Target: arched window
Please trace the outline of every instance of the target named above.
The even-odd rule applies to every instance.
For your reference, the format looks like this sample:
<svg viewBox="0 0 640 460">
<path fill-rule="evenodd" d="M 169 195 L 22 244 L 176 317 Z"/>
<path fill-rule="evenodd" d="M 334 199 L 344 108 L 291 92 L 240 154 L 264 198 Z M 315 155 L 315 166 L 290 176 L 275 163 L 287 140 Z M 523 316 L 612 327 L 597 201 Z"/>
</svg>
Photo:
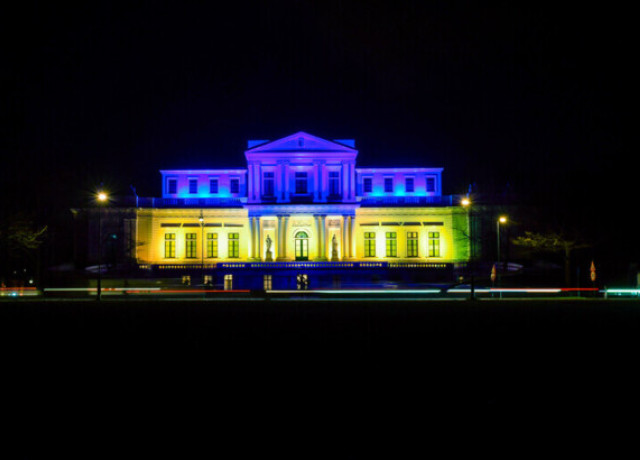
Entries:
<svg viewBox="0 0 640 460">
<path fill-rule="evenodd" d="M 308 260 L 308 236 L 306 232 L 302 231 L 295 234 L 295 259 L 298 260 L 304 261 Z"/>
</svg>

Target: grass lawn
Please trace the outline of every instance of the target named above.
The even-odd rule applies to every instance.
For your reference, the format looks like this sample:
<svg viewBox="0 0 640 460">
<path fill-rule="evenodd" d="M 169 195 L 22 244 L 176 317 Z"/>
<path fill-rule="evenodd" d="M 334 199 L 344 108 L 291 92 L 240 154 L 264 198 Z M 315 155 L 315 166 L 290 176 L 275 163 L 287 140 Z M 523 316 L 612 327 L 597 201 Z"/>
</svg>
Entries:
<svg viewBox="0 0 640 460">
<path fill-rule="evenodd" d="M 438 413 L 475 413 L 527 418 L 529 413 L 575 413 L 635 406 L 639 380 L 635 373 L 640 342 L 640 303 L 636 300 L 574 300 L 381 302 L 189 301 L 138 301 L 25 301 L 0 303 L 0 332 L 5 376 L 11 387 L 4 392 L 18 405 L 20 413 L 72 414 L 93 419 L 96 413 L 124 414 L 134 410 L 150 418 L 171 412 L 203 413 L 241 424 L 253 416 L 268 424 L 275 414 L 287 414 L 289 420 L 309 421 L 328 416 L 337 424 L 375 424 Z"/>
</svg>

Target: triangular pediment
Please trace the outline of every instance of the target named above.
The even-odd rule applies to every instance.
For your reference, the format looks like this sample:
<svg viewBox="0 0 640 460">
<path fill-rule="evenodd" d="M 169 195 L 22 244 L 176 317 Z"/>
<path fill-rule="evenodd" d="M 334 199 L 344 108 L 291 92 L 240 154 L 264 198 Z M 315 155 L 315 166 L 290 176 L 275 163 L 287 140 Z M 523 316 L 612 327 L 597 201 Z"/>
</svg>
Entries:
<svg viewBox="0 0 640 460">
<path fill-rule="evenodd" d="M 346 152 L 357 153 L 355 149 L 339 142 L 327 140 L 301 131 L 280 139 L 272 141 L 266 141 L 247 150 L 247 153 L 290 152 Z"/>
</svg>

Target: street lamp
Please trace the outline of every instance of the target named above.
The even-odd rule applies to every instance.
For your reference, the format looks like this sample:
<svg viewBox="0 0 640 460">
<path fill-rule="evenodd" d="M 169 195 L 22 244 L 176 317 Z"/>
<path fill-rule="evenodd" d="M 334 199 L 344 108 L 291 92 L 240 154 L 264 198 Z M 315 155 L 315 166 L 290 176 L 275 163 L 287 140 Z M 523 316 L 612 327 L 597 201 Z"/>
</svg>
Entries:
<svg viewBox="0 0 640 460">
<path fill-rule="evenodd" d="M 467 266 L 470 273 L 470 295 L 469 300 L 475 300 L 475 284 L 473 267 L 471 265 L 473 261 L 473 241 L 471 231 L 472 231 L 471 216 L 471 201 L 468 196 L 462 198 L 460 203 L 463 208 L 467 210 L 467 232 L 469 243 L 469 260 Z"/>
<path fill-rule="evenodd" d="M 500 225 L 503 225 L 507 223 L 507 217 L 503 215 L 497 219 L 496 223 L 497 245 L 497 261 L 499 266 L 501 263 L 501 258 L 500 251 L 501 247 L 500 230 Z M 500 286 L 500 270 L 498 270 L 497 277 L 498 282 L 498 286 Z M 504 265 L 502 269 L 504 272 Z"/>
<path fill-rule="evenodd" d="M 204 237 L 204 219 L 203 212 L 204 211 L 200 210 L 200 215 L 198 220 L 199 220 L 201 228 L 201 267 L 203 282 L 203 287 L 204 285 L 204 248 L 205 244 Z"/>
<path fill-rule="evenodd" d="M 108 195 L 103 191 L 99 191 L 96 196 L 96 201 L 98 205 L 98 266 L 97 289 L 97 296 L 96 300 L 101 301 L 101 262 L 102 242 L 101 221 L 102 205 L 108 202 Z"/>
</svg>

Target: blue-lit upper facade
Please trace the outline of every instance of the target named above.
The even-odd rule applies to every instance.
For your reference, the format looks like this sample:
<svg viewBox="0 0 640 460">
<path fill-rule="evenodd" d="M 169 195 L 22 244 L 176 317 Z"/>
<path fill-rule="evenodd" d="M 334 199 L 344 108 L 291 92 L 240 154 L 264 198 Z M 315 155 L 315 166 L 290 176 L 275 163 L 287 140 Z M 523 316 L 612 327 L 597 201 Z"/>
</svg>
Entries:
<svg viewBox="0 0 640 460">
<path fill-rule="evenodd" d="M 162 170 L 162 197 L 166 199 L 179 198 L 233 199 L 249 205 L 304 203 L 310 204 L 335 203 L 354 204 L 362 202 L 383 200 L 390 201 L 394 198 L 429 197 L 437 198 L 442 195 L 441 182 L 442 168 L 356 168 L 357 152 L 353 139 L 326 140 L 301 131 L 276 141 L 249 141 L 245 155 L 248 168 L 187 170 Z"/>
</svg>

